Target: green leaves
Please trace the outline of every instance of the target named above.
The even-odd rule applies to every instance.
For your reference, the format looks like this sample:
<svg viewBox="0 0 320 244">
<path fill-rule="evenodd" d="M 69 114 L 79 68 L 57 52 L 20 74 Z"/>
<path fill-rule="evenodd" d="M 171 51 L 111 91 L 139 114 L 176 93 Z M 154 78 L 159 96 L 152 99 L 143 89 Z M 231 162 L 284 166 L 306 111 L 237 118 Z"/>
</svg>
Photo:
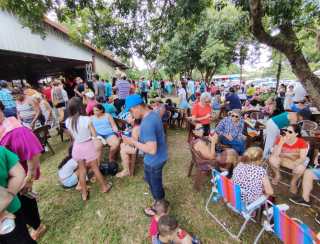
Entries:
<svg viewBox="0 0 320 244">
<path fill-rule="evenodd" d="M 200 71 L 204 79 L 210 79 L 217 70 L 224 66 L 229 66 L 232 61 L 236 58 L 236 51 L 238 43 L 244 34 L 248 33 L 246 30 L 247 26 L 243 20 L 245 15 L 233 5 L 225 3 L 223 7 L 217 8 L 214 6 L 205 9 L 201 14 L 197 23 L 190 28 L 189 21 L 180 21 L 179 26 L 175 31 L 173 36 L 162 48 L 158 62 L 165 66 L 167 71 L 171 74 L 182 73 L 189 73 L 196 68 Z"/>
<path fill-rule="evenodd" d="M 17 1 L 11 0 L 0 0 L 0 9 L 6 10 L 12 12 L 18 16 L 23 25 L 30 27 L 33 32 L 39 32 L 43 37 L 45 34 L 42 22 L 44 14 L 51 10 L 53 5 L 52 1 L 48 0 L 42 0 L 44 1 L 38 0 L 35 1 L 31 0 L 23 0 Z"/>
</svg>

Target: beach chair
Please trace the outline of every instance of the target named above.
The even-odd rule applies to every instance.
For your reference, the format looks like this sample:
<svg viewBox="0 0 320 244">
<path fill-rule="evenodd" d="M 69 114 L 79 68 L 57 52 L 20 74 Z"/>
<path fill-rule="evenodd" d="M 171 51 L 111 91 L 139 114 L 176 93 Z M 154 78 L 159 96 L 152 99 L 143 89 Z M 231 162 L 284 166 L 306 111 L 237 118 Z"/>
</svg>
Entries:
<svg viewBox="0 0 320 244">
<path fill-rule="evenodd" d="M 320 244 L 320 240 L 316 238 L 316 235 L 308 226 L 298 219 L 289 217 L 285 211 L 281 211 L 277 205 L 272 205 L 272 207 L 266 211 L 267 219 L 263 222 L 263 227 L 255 239 L 254 244 L 257 244 L 261 237 L 264 232 L 268 232 L 273 233 L 285 244 Z"/>
<path fill-rule="evenodd" d="M 206 204 L 206 210 L 211 217 L 234 239 L 239 240 L 241 235 L 249 221 L 256 222 L 253 217 L 254 212 L 259 209 L 263 206 L 267 204 L 267 196 L 262 196 L 252 203 L 247 206 L 241 199 L 241 193 L 240 186 L 236 184 L 230 179 L 226 178 L 226 173 L 221 173 L 213 169 L 212 172 L 212 179 L 211 181 L 213 185 L 211 192 Z M 223 222 L 209 210 L 209 204 L 212 202 L 218 202 L 222 198 L 227 206 L 234 212 L 240 215 L 244 220 L 243 224 L 241 225 L 240 230 L 236 233 L 232 233 L 225 224 L 221 223 Z"/>
</svg>

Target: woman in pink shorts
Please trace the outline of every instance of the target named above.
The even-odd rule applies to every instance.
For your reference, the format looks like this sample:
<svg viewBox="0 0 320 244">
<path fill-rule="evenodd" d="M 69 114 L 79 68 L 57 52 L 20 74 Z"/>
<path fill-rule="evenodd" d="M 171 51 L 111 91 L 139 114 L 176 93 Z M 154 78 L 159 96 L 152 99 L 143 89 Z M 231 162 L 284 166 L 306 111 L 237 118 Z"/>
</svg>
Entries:
<svg viewBox="0 0 320 244">
<path fill-rule="evenodd" d="M 90 118 L 87 116 L 83 116 L 84 110 L 82 102 L 80 98 L 74 97 L 69 101 L 68 105 L 69 117 L 66 121 L 66 126 L 72 136 L 74 140 L 72 154 L 72 158 L 78 162 L 79 168 L 79 180 L 81 189 L 82 199 L 85 201 L 88 197 L 88 192 L 86 184 L 86 180 L 87 168 L 88 167 L 92 170 L 101 187 L 101 191 L 105 193 L 110 191 L 111 187 L 111 184 L 106 184 L 104 179 L 99 169 L 98 164 L 98 155 L 94 143 L 92 139 L 96 137 L 96 133 L 94 127 L 92 126 Z"/>
</svg>

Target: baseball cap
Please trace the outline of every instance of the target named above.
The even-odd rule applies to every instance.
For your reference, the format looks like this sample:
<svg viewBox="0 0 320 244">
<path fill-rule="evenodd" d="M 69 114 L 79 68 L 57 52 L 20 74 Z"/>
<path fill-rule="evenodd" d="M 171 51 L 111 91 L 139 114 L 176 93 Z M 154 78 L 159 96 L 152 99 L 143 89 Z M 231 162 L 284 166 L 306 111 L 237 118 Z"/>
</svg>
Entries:
<svg viewBox="0 0 320 244">
<path fill-rule="evenodd" d="M 143 100 L 140 95 L 136 94 L 132 95 L 130 95 L 126 97 L 125 104 L 125 111 L 127 112 L 132 108 L 136 106 L 144 103 Z"/>
</svg>

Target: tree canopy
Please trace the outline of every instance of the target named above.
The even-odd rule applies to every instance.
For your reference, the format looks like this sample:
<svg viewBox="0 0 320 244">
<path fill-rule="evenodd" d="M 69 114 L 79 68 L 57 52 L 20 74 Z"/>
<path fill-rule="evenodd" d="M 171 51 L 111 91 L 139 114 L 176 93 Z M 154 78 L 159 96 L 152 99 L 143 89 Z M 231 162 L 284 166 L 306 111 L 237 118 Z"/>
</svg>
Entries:
<svg viewBox="0 0 320 244">
<path fill-rule="evenodd" d="M 143 57 L 147 62 L 156 64 L 154 68 L 164 67 L 168 74 L 189 73 L 193 70 L 199 70 L 204 78 L 209 79 L 218 69 L 224 69 L 237 59 L 241 65 L 245 58 L 248 44 L 254 39 L 271 47 L 282 53 L 289 62 L 293 72 L 302 82 L 314 99 L 320 104 L 320 80 L 312 72 L 311 68 L 318 68 L 320 59 L 319 53 L 320 47 L 320 1 L 308 0 L 145 0 L 80 0 L 76 1 L 70 0 L 0 0 L 0 8 L 14 12 L 24 24 L 45 35 L 41 23 L 44 14 L 52 13 L 57 15 L 58 20 L 69 27 L 71 35 L 75 40 L 89 40 L 99 48 L 108 49 L 125 58 L 135 55 Z"/>
</svg>

